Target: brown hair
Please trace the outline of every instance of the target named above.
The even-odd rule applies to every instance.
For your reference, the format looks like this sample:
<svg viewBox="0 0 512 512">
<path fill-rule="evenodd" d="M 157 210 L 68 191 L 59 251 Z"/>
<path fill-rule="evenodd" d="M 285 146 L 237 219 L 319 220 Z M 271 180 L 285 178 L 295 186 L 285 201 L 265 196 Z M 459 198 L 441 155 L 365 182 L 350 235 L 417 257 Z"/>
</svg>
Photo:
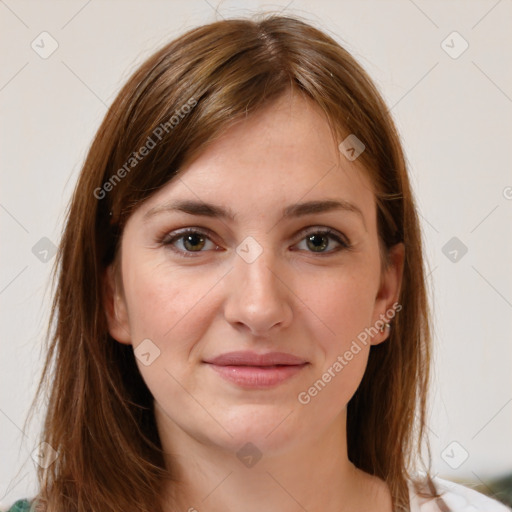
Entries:
<svg viewBox="0 0 512 512">
<path fill-rule="evenodd" d="M 49 388 L 47 412 L 41 439 L 60 453 L 51 467 L 39 469 L 39 506 L 50 512 L 72 511 L 119 512 L 129 510 L 152 512 L 161 511 L 160 494 L 165 480 L 173 478 L 172 468 L 166 468 L 154 418 L 152 397 L 137 369 L 132 347 L 114 341 L 108 333 L 103 294 L 105 268 L 117 258 L 119 238 L 130 213 L 177 174 L 181 166 L 205 149 L 227 126 L 267 105 L 292 88 L 315 102 L 324 112 L 337 142 L 354 133 L 366 146 L 358 160 L 373 183 L 378 213 L 378 232 L 385 263 L 387 250 L 400 241 L 405 244 L 405 260 L 400 300 L 404 307 L 395 318 L 388 341 L 372 347 L 363 381 L 348 405 L 347 436 L 349 458 L 357 467 L 386 481 L 392 494 L 394 510 L 409 510 L 407 482 L 425 439 L 425 416 L 431 342 L 420 229 L 401 144 L 389 112 L 372 81 L 351 55 L 328 35 L 295 17 L 264 15 L 259 19 L 229 19 L 195 28 L 163 47 L 142 64 L 122 89 L 104 118 L 87 156 L 67 212 L 67 221 L 56 259 L 54 286 L 57 279 L 48 332 L 48 353 L 36 398 Z M 156 143 L 141 158 L 142 148 L 151 146 L 150 140 Z"/>
</svg>

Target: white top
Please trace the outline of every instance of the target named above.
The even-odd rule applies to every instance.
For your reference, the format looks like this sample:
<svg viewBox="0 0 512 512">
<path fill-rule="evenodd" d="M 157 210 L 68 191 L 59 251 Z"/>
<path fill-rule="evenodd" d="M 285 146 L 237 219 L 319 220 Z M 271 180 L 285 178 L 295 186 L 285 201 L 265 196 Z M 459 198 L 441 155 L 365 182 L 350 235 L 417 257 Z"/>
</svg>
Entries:
<svg viewBox="0 0 512 512">
<path fill-rule="evenodd" d="M 442 494 L 443 504 L 437 505 L 434 499 L 426 499 L 418 497 L 413 487 L 412 482 L 408 481 L 410 504 L 410 512 L 512 512 L 512 510 L 499 502 L 465 486 L 435 477 L 431 477 L 439 494 Z M 5 508 L 0 503 L 0 511 L 8 511 L 9 507 Z"/>
<path fill-rule="evenodd" d="M 409 482 L 410 512 L 511 512 L 511 509 L 497 501 L 486 496 L 468 487 L 441 478 L 433 477 L 432 479 L 446 506 L 442 504 L 437 504 L 435 499 L 427 499 L 418 497 L 413 487 L 412 482 Z"/>
</svg>

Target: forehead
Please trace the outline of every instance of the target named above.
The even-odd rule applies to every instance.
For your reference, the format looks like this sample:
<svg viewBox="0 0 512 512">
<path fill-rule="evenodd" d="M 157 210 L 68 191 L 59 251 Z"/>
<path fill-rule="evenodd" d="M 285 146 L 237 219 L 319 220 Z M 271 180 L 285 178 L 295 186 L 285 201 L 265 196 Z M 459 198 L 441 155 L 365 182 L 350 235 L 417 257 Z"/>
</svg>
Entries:
<svg viewBox="0 0 512 512">
<path fill-rule="evenodd" d="M 339 152 L 338 141 L 334 140 L 324 113 L 314 102 L 295 93 L 289 93 L 247 118 L 236 122 L 221 133 L 219 137 L 191 161 L 185 163 L 176 177 L 155 194 L 143 205 L 142 214 L 171 198 L 190 199 L 227 206 L 241 216 L 279 209 L 293 203 L 327 198 L 332 199 L 338 198 L 357 204 L 366 218 L 373 217 L 375 208 L 372 187 L 366 173 L 356 161 L 350 162 Z"/>
</svg>

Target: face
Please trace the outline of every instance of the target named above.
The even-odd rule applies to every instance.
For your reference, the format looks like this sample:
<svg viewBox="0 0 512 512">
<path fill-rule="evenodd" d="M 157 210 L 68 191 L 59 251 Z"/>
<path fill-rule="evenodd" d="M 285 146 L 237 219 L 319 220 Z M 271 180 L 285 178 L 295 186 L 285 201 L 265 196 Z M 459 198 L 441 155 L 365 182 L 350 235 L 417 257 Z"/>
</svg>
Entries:
<svg viewBox="0 0 512 512">
<path fill-rule="evenodd" d="M 376 218 L 376 206 L 371 184 L 357 163 L 339 156 L 324 115 L 312 102 L 296 95 L 285 95 L 274 105 L 231 127 L 202 154 L 183 168 L 180 174 L 140 206 L 127 221 L 122 238 L 119 273 L 108 269 L 107 311 L 111 335 L 120 342 L 133 345 L 139 370 L 154 397 L 158 428 L 236 451 L 248 441 L 273 454 L 299 443 L 318 438 L 344 421 L 346 406 L 362 379 L 371 345 L 384 341 L 389 333 L 376 331 L 398 298 L 403 260 L 402 246 L 395 246 L 387 271 L 381 271 Z"/>
</svg>

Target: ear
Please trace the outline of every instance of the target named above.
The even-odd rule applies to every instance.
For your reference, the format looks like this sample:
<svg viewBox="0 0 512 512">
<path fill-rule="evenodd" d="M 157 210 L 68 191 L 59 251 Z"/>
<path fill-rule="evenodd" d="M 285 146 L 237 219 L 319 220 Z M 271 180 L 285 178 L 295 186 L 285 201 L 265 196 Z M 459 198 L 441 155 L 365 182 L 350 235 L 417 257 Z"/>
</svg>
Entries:
<svg viewBox="0 0 512 512">
<path fill-rule="evenodd" d="M 125 344 L 131 344 L 132 342 L 130 331 L 128 312 L 125 299 L 122 285 L 120 281 L 121 278 L 118 272 L 116 262 L 105 269 L 103 276 L 103 297 L 109 332 L 112 337 L 119 342 Z"/>
<path fill-rule="evenodd" d="M 396 312 L 400 310 L 401 306 L 396 305 L 399 299 L 402 281 L 405 257 L 405 244 L 399 243 L 390 248 L 388 252 L 388 264 L 382 273 L 380 286 L 375 301 L 374 314 L 372 326 L 378 326 L 378 332 L 371 340 L 371 344 L 375 345 L 384 341 L 388 338 L 390 329 L 385 327 L 382 333 L 379 327 L 387 322 L 391 324 L 391 330 L 393 327 L 392 318 L 395 316 Z"/>
</svg>

